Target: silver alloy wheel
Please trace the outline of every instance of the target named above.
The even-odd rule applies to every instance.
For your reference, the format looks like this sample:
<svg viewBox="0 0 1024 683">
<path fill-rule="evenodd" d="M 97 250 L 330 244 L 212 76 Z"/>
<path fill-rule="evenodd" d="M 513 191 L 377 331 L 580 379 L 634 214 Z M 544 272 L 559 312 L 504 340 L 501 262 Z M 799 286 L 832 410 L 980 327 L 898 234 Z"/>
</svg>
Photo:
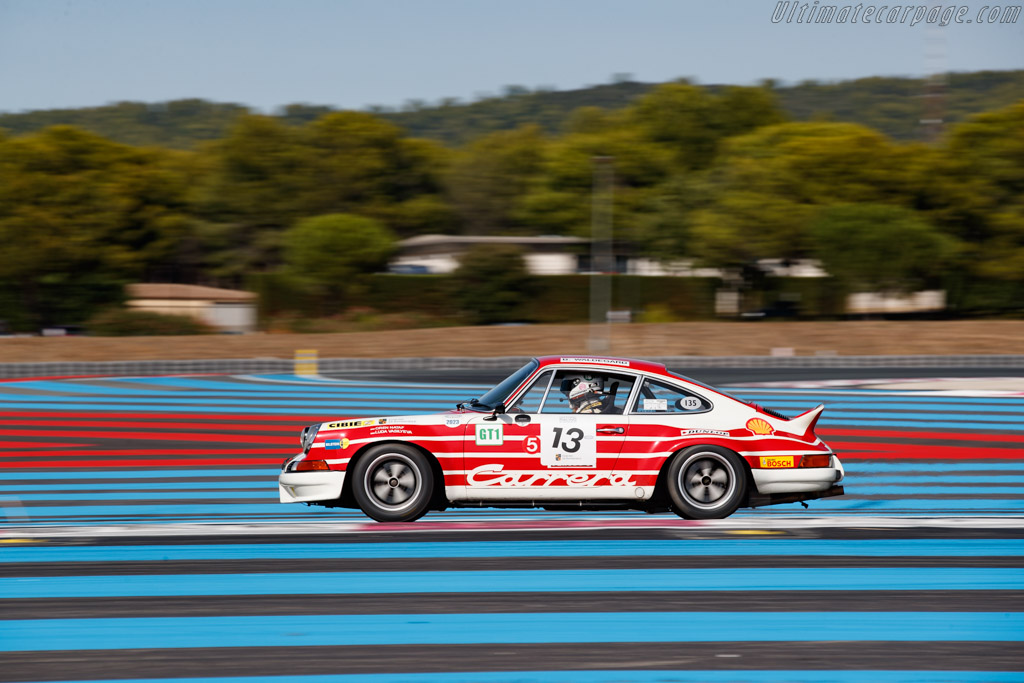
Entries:
<svg viewBox="0 0 1024 683">
<path fill-rule="evenodd" d="M 701 452 L 691 456 L 679 471 L 678 480 L 678 488 L 687 502 L 697 508 L 712 510 L 725 503 L 736 484 L 737 475 L 733 466 L 726 458 L 716 452 Z"/>
<path fill-rule="evenodd" d="M 414 502 L 422 486 L 422 480 L 417 465 L 405 454 L 392 452 L 379 454 L 367 467 L 364 482 L 364 489 L 369 497 L 382 508 L 391 511 L 400 511 Z"/>
</svg>

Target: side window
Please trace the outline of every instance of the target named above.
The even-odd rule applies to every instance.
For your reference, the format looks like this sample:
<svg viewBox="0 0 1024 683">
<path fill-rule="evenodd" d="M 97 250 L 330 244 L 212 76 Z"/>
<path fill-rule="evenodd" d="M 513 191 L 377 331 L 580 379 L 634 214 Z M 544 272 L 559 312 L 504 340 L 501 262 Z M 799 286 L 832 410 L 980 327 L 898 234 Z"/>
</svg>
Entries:
<svg viewBox="0 0 1024 683">
<path fill-rule="evenodd" d="M 557 371 L 541 412 L 548 414 L 622 414 L 635 381 L 634 377 L 620 374 L 566 369 Z"/>
<path fill-rule="evenodd" d="M 709 401 L 695 394 L 679 388 L 648 379 L 644 381 L 633 408 L 633 413 L 648 414 L 690 414 L 703 412 L 712 409 Z"/>
<path fill-rule="evenodd" d="M 531 386 L 522 394 L 520 398 L 512 407 L 507 409 L 507 412 L 514 413 L 527 413 L 534 414 L 539 412 L 539 408 L 551 376 L 551 371 L 546 371 L 538 376 Z"/>
</svg>

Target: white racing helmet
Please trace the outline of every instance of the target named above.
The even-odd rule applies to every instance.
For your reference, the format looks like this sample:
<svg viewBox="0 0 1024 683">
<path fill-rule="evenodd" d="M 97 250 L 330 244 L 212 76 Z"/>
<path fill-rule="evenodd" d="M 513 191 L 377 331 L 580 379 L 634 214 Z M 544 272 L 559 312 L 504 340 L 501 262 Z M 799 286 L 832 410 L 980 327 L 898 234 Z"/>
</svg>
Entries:
<svg viewBox="0 0 1024 683">
<path fill-rule="evenodd" d="M 569 401 L 574 413 L 597 413 L 601 412 L 603 397 L 603 382 L 593 379 L 577 379 L 575 384 L 569 392 Z"/>
</svg>

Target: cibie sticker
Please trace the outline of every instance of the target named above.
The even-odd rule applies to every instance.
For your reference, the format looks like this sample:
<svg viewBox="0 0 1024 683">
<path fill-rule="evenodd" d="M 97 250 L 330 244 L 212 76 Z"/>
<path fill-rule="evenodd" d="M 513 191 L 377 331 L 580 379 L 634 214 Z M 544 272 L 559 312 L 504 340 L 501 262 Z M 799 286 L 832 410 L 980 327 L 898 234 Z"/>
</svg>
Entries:
<svg viewBox="0 0 1024 683">
<path fill-rule="evenodd" d="M 446 417 L 444 423 L 447 427 L 451 428 L 455 428 L 461 426 L 462 422 L 461 418 L 457 417 Z"/>
<path fill-rule="evenodd" d="M 494 425 L 476 424 L 475 443 L 480 446 L 495 445 L 499 446 L 503 444 L 503 425 L 500 424 Z"/>
</svg>

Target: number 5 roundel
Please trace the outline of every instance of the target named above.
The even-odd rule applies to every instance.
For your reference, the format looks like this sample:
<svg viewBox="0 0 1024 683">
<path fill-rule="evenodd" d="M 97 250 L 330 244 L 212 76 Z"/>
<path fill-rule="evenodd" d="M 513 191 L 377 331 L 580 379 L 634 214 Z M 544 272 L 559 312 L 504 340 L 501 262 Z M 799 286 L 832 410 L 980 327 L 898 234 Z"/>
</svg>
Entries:
<svg viewBox="0 0 1024 683">
<path fill-rule="evenodd" d="M 540 452 L 541 448 L 541 441 L 539 436 L 528 436 L 523 441 L 523 450 L 529 454 L 536 454 Z"/>
</svg>

